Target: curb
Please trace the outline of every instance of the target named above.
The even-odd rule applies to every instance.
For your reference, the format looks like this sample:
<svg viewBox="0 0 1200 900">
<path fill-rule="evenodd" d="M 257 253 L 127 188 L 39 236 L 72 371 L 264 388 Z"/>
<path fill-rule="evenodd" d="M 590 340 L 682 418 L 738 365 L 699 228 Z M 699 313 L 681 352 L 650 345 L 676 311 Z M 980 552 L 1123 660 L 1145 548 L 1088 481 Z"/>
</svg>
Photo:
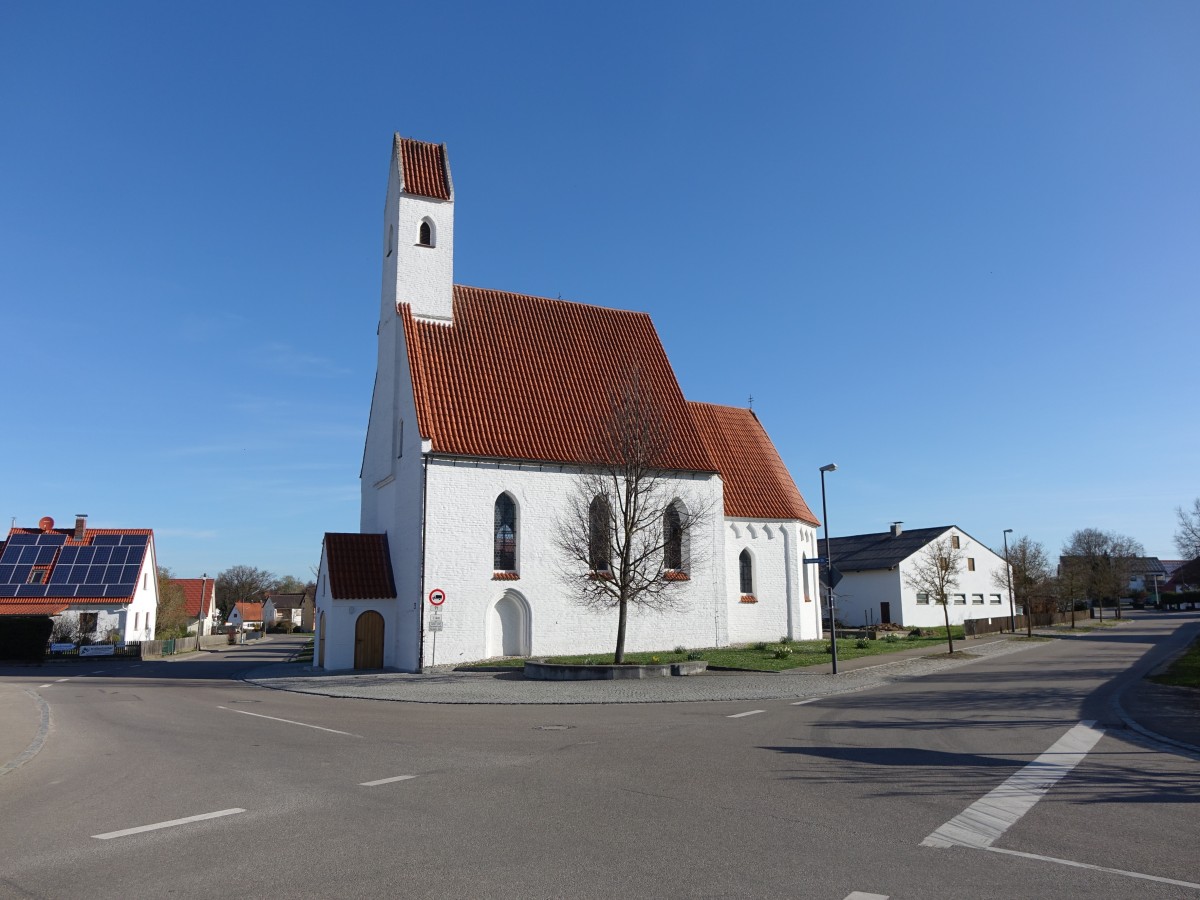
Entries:
<svg viewBox="0 0 1200 900">
<path fill-rule="evenodd" d="M 33 740 L 25 750 L 14 759 L 0 766 L 0 777 L 15 770 L 33 758 L 43 748 L 50 726 L 50 708 L 48 703 L 38 694 L 34 690 L 24 689 L 38 703 L 40 711 L 40 721 L 38 729 Z"/>
</svg>

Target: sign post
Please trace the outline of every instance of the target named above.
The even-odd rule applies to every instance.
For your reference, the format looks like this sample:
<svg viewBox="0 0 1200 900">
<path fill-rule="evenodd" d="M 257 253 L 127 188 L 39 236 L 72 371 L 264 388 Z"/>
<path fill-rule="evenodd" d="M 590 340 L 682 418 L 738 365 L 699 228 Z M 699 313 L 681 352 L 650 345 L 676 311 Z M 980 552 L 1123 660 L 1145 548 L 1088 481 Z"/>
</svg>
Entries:
<svg viewBox="0 0 1200 900">
<path fill-rule="evenodd" d="M 446 592 L 438 587 L 429 592 L 428 598 L 429 602 L 433 607 L 427 625 L 432 636 L 431 657 L 431 666 L 436 665 L 436 643 L 437 635 L 443 628 L 443 622 L 440 608 L 446 600 Z"/>
</svg>

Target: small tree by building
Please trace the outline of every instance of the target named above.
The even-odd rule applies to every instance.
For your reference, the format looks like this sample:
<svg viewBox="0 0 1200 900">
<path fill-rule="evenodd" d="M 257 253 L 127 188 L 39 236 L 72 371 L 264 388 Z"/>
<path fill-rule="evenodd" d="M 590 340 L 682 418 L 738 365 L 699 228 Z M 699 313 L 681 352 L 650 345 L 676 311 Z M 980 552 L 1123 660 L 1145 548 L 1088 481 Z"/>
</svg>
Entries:
<svg viewBox="0 0 1200 900">
<path fill-rule="evenodd" d="M 1043 545 L 1027 536 L 1022 536 L 1009 546 L 1008 563 L 1011 570 L 1011 587 L 1015 600 L 1024 608 L 1028 635 L 1032 637 L 1032 614 L 1053 612 L 1056 604 L 1054 594 L 1050 583 L 1052 575 L 1048 556 Z M 1003 590 L 1009 586 L 1008 575 L 1002 571 L 995 571 L 993 575 L 993 585 Z M 1002 556 L 1002 551 L 996 554 Z"/>
<path fill-rule="evenodd" d="M 223 619 L 227 619 L 231 610 L 239 602 L 263 602 L 265 595 L 275 589 L 277 581 L 274 573 L 246 565 L 236 565 L 219 573 L 215 585 L 216 602 Z"/>
<path fill-rule="evenodd" d="M 925 593 L 943 607 L 949 652 L 954 652 L 949 613 L 949 592 L 958 586 L 958 575 L 961 569 L 963 558 L 962 550 L 954 547 L 949 535 L 928 544 L 917 557 L 912 568 L 904 577 L 906 583 L 917 592 Z"/>
<path fill-rule="evenodd" d="M 1200 558 L 1200 498 L 1196 498 L 1190 510 L 1179 506 L 1176 511 L 1179 525 L 1179 529 L 1174 536 L 1176 546 L 1180 554 L 1187 560 L 1192 560 Z"/>
<path fill-rule="evenodd" d="M 624 663 L 629 608 L 663 609 L 676 605 L 692 571 L 708 557 L 697 530 L 712 512 L 708 504 L 694 496 L 682 497 L 677 494 L 677 482 L 661 465 L 671 441 L 671 428 L 641 389 L 636 372 L 624 383 L 610 392 L 606 420 L 602 426 L 601 445 L 602 462 L 579 475 L 567 499 L 567 510 L 556 526 L 555 541 L 560 555 L 562 580 L 575 601 L 591 608 L 618 611 L 614 663 Z"/>
<path fill-rule="evenodd" d="M 155 638 L 169 638 L 185 636 L 189 625 L 184 590 L 179 584 L 172 583 L 173 574 L 169 568 L 159 566 L 158 571 L 158 601 L 155 622 Z"/>
</svg>

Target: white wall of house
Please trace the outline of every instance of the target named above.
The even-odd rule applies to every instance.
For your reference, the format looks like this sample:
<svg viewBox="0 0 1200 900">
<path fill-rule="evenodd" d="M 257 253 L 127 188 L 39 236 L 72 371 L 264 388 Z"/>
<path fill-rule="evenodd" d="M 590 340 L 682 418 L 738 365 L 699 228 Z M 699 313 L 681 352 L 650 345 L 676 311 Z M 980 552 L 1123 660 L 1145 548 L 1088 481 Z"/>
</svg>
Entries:
<svg viewBox="0 0 1200 900">
<path fill-rule="evenodd" d="M 919 602 L 917 592 L 904 580 L 919 564 L 923 550 L 901 562 L 896 569 L 859 572 L 843 572 L 844 577 L 836 589 L 839 621 L 849 625 L 876 623 L 881 621 L 881 603 L 889 602 L 892 622 L 905 627 L 935 627 L 945 625 L 944 610 L 932 597 L 927 604 Z M 958 586 L 950 591 L 949 613 L 951 625 L 961 625 L 965 620 L 1009 616 L 1006 588 L 997 586 L 995 579 L 1005 577 L 1004 559 L 959 529 L 951 528 L 944 536 L 958 536 L 963 560 L 958 576 Z M 968 560 L 974 560 L 974 572 L 968 569 Z"/>
</svg>

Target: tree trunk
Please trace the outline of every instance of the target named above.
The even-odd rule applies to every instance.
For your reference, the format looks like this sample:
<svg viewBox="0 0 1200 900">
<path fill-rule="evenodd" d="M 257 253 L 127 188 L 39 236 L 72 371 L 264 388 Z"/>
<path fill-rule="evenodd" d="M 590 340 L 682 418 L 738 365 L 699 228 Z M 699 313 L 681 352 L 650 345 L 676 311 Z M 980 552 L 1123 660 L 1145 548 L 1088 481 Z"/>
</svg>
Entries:
<svg viewBox="0 0 1200 900">
<path fill-rule="evenodd" d="M 627 601 L 623 596 L 619 601 L 619 615 L 618 622 L 617 641 L 614 656 L 614 664 L 620 664 L 624 663 L 627 616 Z"/>
<path fill-rule="evenodd" d="M 949 604 L 948 600 L 943 604 L 949 650 L 951 654 L 954 652 L 952 636 L 948 608 L 949 610 Z"/>
</svg>

